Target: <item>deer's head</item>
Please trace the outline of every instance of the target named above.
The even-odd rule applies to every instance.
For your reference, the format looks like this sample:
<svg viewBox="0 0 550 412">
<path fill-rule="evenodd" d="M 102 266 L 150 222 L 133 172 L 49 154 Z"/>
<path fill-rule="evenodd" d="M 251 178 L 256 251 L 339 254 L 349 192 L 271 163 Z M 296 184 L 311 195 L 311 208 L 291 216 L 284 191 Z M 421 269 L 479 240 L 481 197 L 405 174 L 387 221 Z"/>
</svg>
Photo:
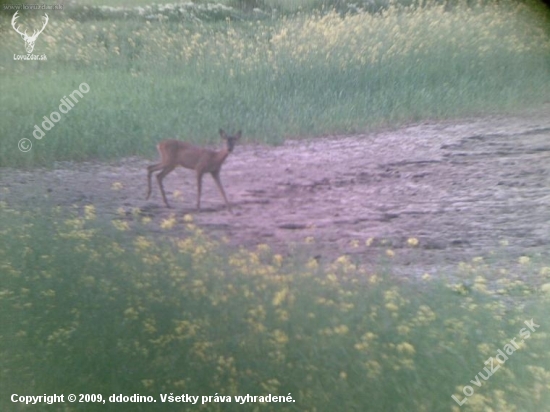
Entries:
<svg viewBox="0 0 550 412">
<path fill-rule="evenodd" d="M 28 36 L 25 29 L 24 33 L 19 30 L 20 26 L 16 27 L 16 20 L 19 16 L 18 17 L 18 12 L 17 10 L 12 19 L 12 26 L 17 33 L 21 35 L 26 44 L 25 45 L 26 51 L 30 54 L 34 50 L 35 42 L 39 34 L 43 31 L 47 24 L 49 19 L 48 15 L 46 14 L 42 17 L 43 21 L 43 27 L 39 30 L 34 30 L 32 36 Z"/>
<path fill-rule="evenodd" d="M 226 141 L 227 147 L 228 152 L 232 152 L 235 145 L 236 141 L 240 139 L 242 132 L 239 130 L 236 135 L 232 136 L 228 135 L 221 129 L 219 129 L 219 132 L 222 139 Z"/>
</svg>

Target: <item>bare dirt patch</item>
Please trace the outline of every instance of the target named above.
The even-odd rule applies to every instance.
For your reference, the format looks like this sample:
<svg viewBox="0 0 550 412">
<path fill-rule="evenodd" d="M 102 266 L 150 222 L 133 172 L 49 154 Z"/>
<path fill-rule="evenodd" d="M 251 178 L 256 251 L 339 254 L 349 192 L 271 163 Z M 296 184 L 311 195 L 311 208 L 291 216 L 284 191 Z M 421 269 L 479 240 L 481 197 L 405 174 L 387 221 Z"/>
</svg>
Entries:
<svg viewBox="0 0 550 412">
<path fill-rule="evenodd" d="M 347 253 L 365 262 L 389 248 L 396 251 L 397 262 L 404 272 L 412 274 L 437 271 L 460 260 L 499 251 L 501 241 L 509 242 L 505 252 L 509 258 L 548 252 L 550 241 L 550 105 L 538 111 L 514 117 L 495 117 L 457 122 L 429 123 L 366 135 L 325 137 L 308 140 L 288 141 L 280 147 L 239 145 L 223 166 L 221 175 L 227 194 L 234 207 L 235 215 L 228 213 L 210 175 L 204 178 L 201 213 L 195 212 L 196 186 L 194 172 L 179 168 L 164 180 L 166 191 L 174 209 L 165 209 L 155 183 L 151 200 L 145 201 L 146 167 L 157 159 L 127 158 L 113 164 L 99 163 L 59 163 L 54 170 L 21 171 L 2 168 L 0 182 L 10 190 L 0 196 L 12 206 L 25 207 L 47 201 L 60 206 L 95 204 L 99 214 L 114 219 L 120 207 L 129 211 L 136 207 L 152 218 L 151 230 L 160 233 L 159 222 L 174 212 L 179 219 L 171 234 L 182 233 L 182 216 L 191 213 L 197 225 L 216 237 L 226 236 L 232 245 L 250 247 L 266 242 L 279 252 L 292 253 L 294 244 L 302 244 L 307 236 L 316 240 L 303 250 L 326 261 Z M 420 242 L 415 253 L 406 245 L 409 237 L 416 237 Z M 116 181 L 124 186 L 117 191 L 111 188 Z M 184 197 L 173 198 L 174 191 L 180 191 Z M 375 239 L 371 246 L 364 244 L 369 237 Z"/>
</svg>

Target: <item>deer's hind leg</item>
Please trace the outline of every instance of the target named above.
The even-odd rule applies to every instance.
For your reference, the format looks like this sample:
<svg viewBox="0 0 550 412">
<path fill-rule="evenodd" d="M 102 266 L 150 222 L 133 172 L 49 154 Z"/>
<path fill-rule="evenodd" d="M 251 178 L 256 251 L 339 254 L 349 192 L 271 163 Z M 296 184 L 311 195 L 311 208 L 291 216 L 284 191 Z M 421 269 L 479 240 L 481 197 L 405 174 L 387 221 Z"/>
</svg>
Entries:
<svg viewBox="0 0 550 412">
<path fill-rule="evenodd" d="M 171 166 L 169 165 L 167 166 L 163 166 L 161 171 L 156 175 L 158 185 L 160 189 L 163 200 L 166 206 L 166 207 L 170 208 L 170 206 L 167 200 L 163 186 L 162 181 L 166 175 L 167 175 L 175 169 L 175 166 Z"/>
<path fill-rule="evenodd" d="M 163 167 L 161 163 L 156 163 L 158 164 L 151 165 L 147 167 L 147 191 L 146 200 L 149 199 L 152 190 L 151 185 L 151 177 L 154 172 L 162 169 L 162 167 Z"/>
<path fill-rule="evenodd" d="M 202 181 L 203 173 L 199 171 L 197 171 L 197 176 L 196 174 L 197 180 L 197 211 L 200 211 L 200 206 L 202 187 Z"/>
</svg>

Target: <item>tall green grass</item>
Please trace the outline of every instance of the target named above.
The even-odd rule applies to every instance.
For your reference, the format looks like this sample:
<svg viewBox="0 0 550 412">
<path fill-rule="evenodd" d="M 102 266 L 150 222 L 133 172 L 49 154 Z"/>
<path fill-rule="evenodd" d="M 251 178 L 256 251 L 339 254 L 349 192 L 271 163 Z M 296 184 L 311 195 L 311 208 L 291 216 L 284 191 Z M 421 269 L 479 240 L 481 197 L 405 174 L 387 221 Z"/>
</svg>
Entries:
<svg viewBox="0 0 550 412">
<path fill-rule="evenodd" d="M 462 286 L 449 286 L 445 278 L 415 282 L 394 278 L 391 273 L 368 270 L 343 256 L 323 269 L 313 259 L 281 257 L 262 244 L 254 251 L 233 251 L 209 239 L 187 218 L 184 224 L 169 217 L 161 227 L 182 226 L 182 238 L 150 236 L 146 220 L 136 215 L 133 221 L 99 222 L 92 205 L 70 213 L 60 210 L 13 211 L 1 202 L 0 225 L 5 247 L 1 249 L 0 318 L 0 405 L 3 410 L 20 410 L 10 400 L 11 395 L 68 394 L 101 394 L 105 400 L 112 394 L 153 396 L 158 402 L 149 404 L 115 403 L 65 403 L 70 411 L 188 410 L 188 405 L 160 402 L 160 394 L 216 395 L 291 395 L 295 403 L 237 404 L 208 403 L 195 409 L 207 410 L 330 411 L 446 411 L 460 410 L 450 395 L 464 400 L 463 385 L 473 386 L 475 392 L 460 409 L 466 411 L 507 410 L 542 411 L 549 402 L 548 379 L 550 360 L 547 314 L 550 306 L 548 295 L 540 294 L 527 284 L 503 280 L 498 294 L 489 290 L 482 272 L 471 265 L 468 278 L 456 270 Z M 487 381 L 482 380 L 479 388 L 471 383 L 486 361 L 515 338 L 520 347 Z M 522 262 L 523 270 L 538 282 L 550 275 L 549 265 Z M 520 344 L 520 331 L 531 318 L 541 326 Z M 33 405 L 33 411 L 51 410 L 44 405 Z M 514 305 L 506 303 L 507 295 L 514 295 Z M 509 262 L 511 272 L 521 264 Z"/>
<path fill-rule="evenodd" d="M 429 118 L 447 118 L 511 110 L 538 105 L 550 97 L 550 42 L 548 14 L 524 4 L 501 3 L 470 7 L 462 4 L 450 9 L 436 5 L 408 8 L 392 7 L 378 14 L 360 13 L 341 15 L 335 12 L 298 14 L 294 16 L 269 19 L 202 23 L 195 21 L 176 22 L 168 16 L 160 21 L 146 21 L 139 17 L 117 20 L 95 20 L 73 21 L 61 13 L 50 15 L 50 23 L 37 41 L 34 53 L 47 55 L 47 62 L 13 61 L 13 54 L 24 53 L 22 40 L 9 26 L 9 16 L 2 16 L 0 65 L 2 88 L 0 101 L 3 117 L 0 127 L 0 166 L 25 166 L 50 165 L 56 160 L 110 159 L 133 154 L 152 155 L 156 141 L 173 136 L 201 143 L 214 140 L 217 128 L 241 129 L 250 140 L 277 143 L 286 137 L 355 132 Z M 58 111 L 60 100 L 84 82 L 90 86 L 90 92 L 39 141 L 31 133 L 51 112 Z M 26 154 L 16 149 L 19 139 L 28 137 L 35 147 Z"/>
</svg>

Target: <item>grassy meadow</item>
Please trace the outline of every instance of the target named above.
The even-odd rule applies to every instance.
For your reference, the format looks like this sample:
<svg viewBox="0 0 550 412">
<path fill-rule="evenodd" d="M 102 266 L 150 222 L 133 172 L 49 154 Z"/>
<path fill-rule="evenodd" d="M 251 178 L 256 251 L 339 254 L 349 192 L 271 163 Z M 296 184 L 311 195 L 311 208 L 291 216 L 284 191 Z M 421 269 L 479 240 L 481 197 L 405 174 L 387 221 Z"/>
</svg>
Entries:
<svg viewBox="0 0 550 412">
<path fill-rule="evenodd" d="M 532 255 L 509 261 L 505 248 L 494 256 L 461 263 L 454 271 L 412 280 L 392 274 L 392 249 L 384 252 L 384 265 L 355 261 L 346 255 L 321 266 L 314 257 L 315 239 L 305 239 L 292 256 L 281 256 L 264 243 L 251 250 L 237 249 L 208 237 L 189 215 L 168 217 L 157 224 L 136 208 L 130 217 L 123 211 L 109 220 L 91 204 L 72 208 L 16 204 L 2 187 L 0 205 L 0 410 L 5 411 L 313 411 L 394 411 L 541 412 L 550 404 L 550 338 L 547 316 L 550 311 L 550 262 Z M 217 129 L 242 130 L 246 140 L 278 144 L 286 138 L 358 132 L 417 121 L 508 112 L 537 106 L 550 98 L 550 16 L 534 2 L 428 2 L 420 6 L 397 3 L 373 10 L 342 1 L 225 1 L 215 5 L 201 2 L 193 6 L 152 6 L 146 1 L 120 1 L 101 8 L 98 0 L 49 14 L 50 20 L 32 52 L 48 56 L 46 61 L 15 61 L 13 54 L 24 54 L 24 43 L 9 25 L 14 12 L 0 14 L 0 109 L 0 167 L 53 167 L 56 161 L 110 160 L 132 155 L 155 156 L 155 144 L 163 138 L 178 137 L 199 143 L 218 141 Z M 12 395 L 55 394 L 84 394 L 153 396 L 157 403 L 84 402 L 27 406 L 9 401 Z M 90 88 L 40 140 L 33 137 L 33 129 L 83 83 Z M 293 401 L 238 404 L 234 397 L 248 394 L 289 396 Z M 210 402 L 193 404 L 161 402 L 162 395 L 212 396 Z M 38 28 L 41 13 L 24 12 L 19 21 Z M 24 153 L 16 148 L 23 137 L 32 141 L 32 150 Z M 177 225 L 185 229 L 177 236 L 168 230 Z M 418 248 L 418 239 L 410 238 L 407 247 Z"/>
<path fill-rule="evenodd" d="M 525 257 L 510 264 L 508 270 L 497 273 L 480 257 L 457 268 L 455 281 L 443 274 L 437 278 L 426 275 L 421 282 L 393 278 L 389 269 L 376 269 L 342 256 L 324 268 L 306 254 L 283 258 L 263 243 L 253 250 L 230 250 L 225 244 L 209 240 L 188 214 L 182 218 L 185 230 L 181 237 L 150 235 L 151 220 L 136 213 L 133 223 L 121 216 L 108 226 L 97 218 L 93 205 L 71 210 L 17 211 L 2 203 L 0 217 L 3 238 L 12 239 L 1 252 L 2 280 L 0 295 L 1 400 L 5 410 L 17 410 L 8 400 L 11 394 L 101 394 L 104 400 L 113 394 L 153 396 L 157 403 L 74 403 L 66 411 L 204 410 L 329 411 L 542 411 L 549 402 L 550 360 L 547 316 L 550 306 L 550 265 Z M 211 401 L 193 406 L 161 402 L 160 394 L 231 397 L 231 403 Z M 294 402 L 238 404 L 235 395 L 290 395 Z M 538 290 L 517 279 L 517 273 L 548 282 Z M 167 231 L 181 219 L 170 216 L 159 225 Z M 488 288 L 488 278 L 499 277 L 496 288 Z M 531 332 L 524 322 L 532 320 L 537 326 Z M 497 358 L 499 348 L 510 356 Z M 33 410 L 51 410 L 35 404 Z M 409 247 L 416 247 L 415 239 L 409 239 Z M 313 238 L 305 244 L 314 247 Z"/>
<path fill-rule="evenodd" d="M 550 97 L 550 18 L 546 12 L 530 3 L 502 2 L 469 7 L 465 3 L 451 8 L 435 4 L 422 7 L 391 6 L 377 13 L 332 11 L 324 9 L 280 14 L 242 12 L 224 5 L 195 9 L 171 7 L 146 9 L 139 7 L 121 10 L 94 8 L 50 12 L 50 23 L 37 40 L 34 53 L 47 55 L 47 61 L 18 61 L 12 56 L 24 52 L 22 39 L 10 28 L 10 14 L 2 15 L 0 69 L 3 93 L 0 97 L 3 119 L 1 126 L 0 166 L 48 166 L 57 160 L 111 159 L 131 155 L 153 155 L 156 142 L 166 137 L 179 137 L 202 143 L 215 140 L 217 128 L 242 129 L 249 140 L 276 144 L 289 137 L 355 132 L 426 119 L 440 119 L 507 111 L 539 105 Z M 88 84 L 91 90 L 41 138 L 33 138 L 33 129 L 60 106 L 60 100 L 84 83 Z M 35 148 L 23 154 L 16 149 L 21 138 L 28 138 Z M 40 13 L 29 27 L 40 27 Z"/>
</svg>

